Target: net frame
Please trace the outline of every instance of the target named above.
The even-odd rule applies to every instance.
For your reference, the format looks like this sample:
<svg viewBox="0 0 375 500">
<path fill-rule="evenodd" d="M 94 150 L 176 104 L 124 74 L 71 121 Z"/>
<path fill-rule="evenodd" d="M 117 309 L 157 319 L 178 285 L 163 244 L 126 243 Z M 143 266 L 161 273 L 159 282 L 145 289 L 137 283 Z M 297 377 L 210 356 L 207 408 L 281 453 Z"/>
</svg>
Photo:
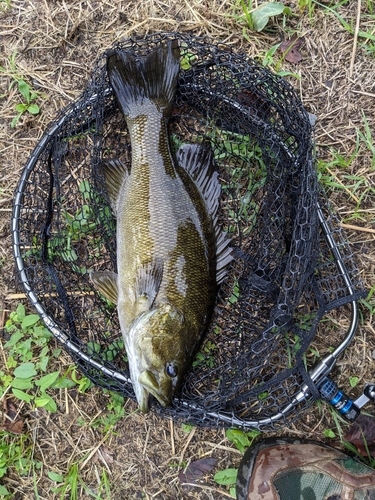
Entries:
<svg viewBox="0 0 375 500">
<path fill-rule="evenodd" d="M 274 263 L 272 283 L 278 283 L 277 297 L 262 324 L 262 334 L 251 347 L 253 357 L 264 355 L 265 346 L 280 340 L 279 330 L 302 331 L 291 319 L 306 287 L 306 281 L 316 272 L 322 274 L 317 302 L 321 301 L 309 320 L 309 335 L 301 338 L 301 345 L 294 355 L 294 365 L 261 381 L 255 389 L 250 387 L 239 395 L 238 377 L 235 373 L 220 383 L 230 396 L 231 405 L 215 402 L 215 390 L 209 390 L 201 400 L 195 394 L 202 389 L 195 384 L 196 369 L 189 373 L 181 394 L 177 395 L 171 408 L 163 409 L 156 404 L 151 407 L 160 414 L 202 425 L 267 429 L 277 427 L 297 418 L 319 395 L 314 382 L 333 368 L 337 358 L 353 338 L 358 320 L 356 300 L 364 294 L 350 249 L 323 192 L 317 183 L 311 125 L 308 115 L 289 84 L 241 54 L 237 54 L 228 46 L 203 38 L 173 33 L 161 33 L 142 37 L 134 37 L 115 46 L 139 56 L 146 54 L 164 40 L 177 38 L 184 51 L 186 69 L 180 79 L 177 91 L 175 121 L 181 120 L 187 130 L 194 130 L 194 119 L 204 121 L 197 126 L 196 137 L 206 126 L 206 136 L 217 128 L 245 138 L 242 129 L 251 126 L 256 143 L 266 136 L 262 151 L 272 166 L 271 185 L 290 191 L 280 196 L 280 205 L 295 198 L 297 207 L 291 207 L 289 214 L 284 206 L 275 208 L 273 216 L 283 210 L 283 217 L 291 223 L 273 227 L 278 232 L 289 230 L 290 249 L 279 270 Z M 82 341 L 75 325 L 74 314 L 69 313 L 69 292 L 48 256 L 51 227 L 58 212 L 61 220 L 61 208 L 55 204 L 61 189 L 58 178 L 66 163 L 68 138 L 83 136 L 76 141 L 90 139 L 90 163 L 93 183 L 102 197 L 94 210 L 99 211 L 101 205 L 109 206 L 100 165 L 106 145 L 103 129 L 118 111 L 105 71 L 106 52 L 97 62 L 91 79 L 84 93 L 61 113 L 59 118 L 53 122 L 36 147 L 24 169 L 16 192 L 12 221 L 13 249 L 20 280 L 30 301 L 48 328 L 73 358 L 81 370 L 97 384 L 134 398 L 128 371 L 100 358 L 88 341 Z M 40 257 L 31 256 L 32 263 L 44 267 L 44 278 L 48 277 L 64 311 L 63 319 L 54 317 L 57 306 L 48 310 L 35 286 L 35 274 L 30 271 L 30 256 L 25 257 L 25 248 L 30 247 L 31 230 L 22 225 L 33 209 L 31 202 L 40 166 L 45 167 L 50 178 L 44 190 L 49 192 L 44 208 L 46 216 L 36 224 L 41 236 Z M 220 291 L 213 325 L 201 348 L 211 344 L 222 317 L 228 322 L 236 315 L 237 299 L 232 303 L 233 311 L 228 315 L 222 306 L 232 297 L 236 278 L 252 280 L 252 291 L 273 297 L 275 292 L 260 272 L 249 265 L 244 232 L 239 231 L 234 243 L 236 260 L 242 264 L 242 271 L 233 266 L 228 273 L 230 277 Z M 303 367 L 303 356 L 314 337 L 320 321 L 328 310 L 343 307 L 350 303 L 349 326 L 334 352 L 314 367 Z M 254 227 L 273 223 L 268 213 L 259 211 Z M 272 231 L 266 236 L 259 229 L 263 244 L 261 251 L 272 247 Z M 237 82 L 240 91 L 228 90 L 228 72 Z M 272 207 L 273 190 L 258 190 Z M 262 404 L 265 382 L 271 389 L 266 396 L 273 402 Z M 222 216 L 224 226 L 231 219 L 224 210 Z M 247 326 L 249 319 L 240 310 L 241 319 Z M 221 369 L 220 363 L 214 367 L 204 366 L 202 370 Z M 332 294 L 330 290 L 330 279 L 338 289 Z M 130 156 L 129 147 L 124 144 L 125 155 Z M 340 276 L 338 285 L 332 269 Z M 251 377 L 255 370 L 249 368 L 247 376 Z M 257 407 L 254 412 L 248 411 L 252 404 Z M 108 253 L 115 249 L 111 240 Z M 189 106 L 187 117 L 181 118 Z M 218 142 L 210 136 L 214 146 Z M 287 103 L 294 111 L 285 108 Z M 275 160 L 276 153 L 282 160 Z"/>
</svg>

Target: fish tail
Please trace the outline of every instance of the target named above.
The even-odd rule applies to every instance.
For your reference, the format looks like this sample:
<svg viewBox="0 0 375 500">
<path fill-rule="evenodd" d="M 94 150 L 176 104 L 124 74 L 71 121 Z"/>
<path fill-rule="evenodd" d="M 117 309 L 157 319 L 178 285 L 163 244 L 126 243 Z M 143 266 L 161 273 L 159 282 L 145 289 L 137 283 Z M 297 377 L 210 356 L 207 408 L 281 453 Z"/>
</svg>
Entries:
<svg viewBox="0 0 375 500">
<path fill-rule="evenodd" d="M 107 61 L 107 70 L 110 82 L 125 117 L 135 117 L 145 113 L 140 106 L 145 105 L 151 100 L 165 114 L 171 114 L 174 101 L 180 62 L 180 52 L 177 40 L 168 40 L 167 43 L 159 46 L 145 57 L 137 58 L 124 51 L 115 49 L 108 54 Z"/>
</svg>

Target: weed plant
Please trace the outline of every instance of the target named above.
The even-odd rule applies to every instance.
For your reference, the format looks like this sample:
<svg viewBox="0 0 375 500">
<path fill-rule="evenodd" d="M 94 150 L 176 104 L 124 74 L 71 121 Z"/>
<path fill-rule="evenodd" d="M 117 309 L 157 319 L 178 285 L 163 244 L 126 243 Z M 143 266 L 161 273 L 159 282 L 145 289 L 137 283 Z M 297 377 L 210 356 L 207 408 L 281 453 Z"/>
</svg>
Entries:
<svg viewBox="0 0 375 500">
<path fill-rule="evenodd" d="M 15 83 L 17 86 L 20 97 L 22 96 L 22 101 L 15 105 L 16 116 L 11 120 L 11 128 L 15 128 L 23 114 L 27 112 L 33 115 L 39 114 L 40 110 L 39 106 L 35 102 L 41 95 L 41 93 L 33 90 L 21 75 L 16 63 L 17 50 L 15 50 L 12 55 L 8 58 L 7 67 L 0 66 L 0 73 L 9 75 L 12 79 L 12 81 L 8 88 L 9 93 Z M 4 97 L 8 94 L 4 94 L 0 97 Z"/>
</svg>

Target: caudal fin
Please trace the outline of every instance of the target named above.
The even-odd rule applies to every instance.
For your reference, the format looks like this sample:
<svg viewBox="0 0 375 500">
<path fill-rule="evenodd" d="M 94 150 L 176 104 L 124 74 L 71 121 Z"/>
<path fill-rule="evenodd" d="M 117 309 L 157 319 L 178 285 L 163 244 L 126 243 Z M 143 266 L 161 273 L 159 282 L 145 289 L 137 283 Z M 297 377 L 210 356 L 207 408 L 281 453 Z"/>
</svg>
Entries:
<svg viewBox="0 0 375 500">
<path fill-rule="evenodd" d="M 180 52 L 177 40 L 169 40 L 164 44 L 159 46 L 146 56 L 137 59 L 127 52 L 115 48 L 109 55 L 107 61 L 107 70 L 110 82 L 118 100 L 120 106 L 125 116 L 134 117 L 142 114 L 142 106 L 151 101 L 166 113 L 171 113 L 174 100 L 180 63 Z"/>
</svg>

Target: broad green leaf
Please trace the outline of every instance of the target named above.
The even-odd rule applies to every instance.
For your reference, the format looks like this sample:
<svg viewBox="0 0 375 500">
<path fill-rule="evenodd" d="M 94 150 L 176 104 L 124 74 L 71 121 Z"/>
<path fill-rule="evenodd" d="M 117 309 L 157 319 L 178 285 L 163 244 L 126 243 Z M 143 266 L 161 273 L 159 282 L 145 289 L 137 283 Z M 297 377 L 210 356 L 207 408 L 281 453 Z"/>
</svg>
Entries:
<svg viewBox="0 0 375 500">
<path fill-rule="evenodd" d="M 91 342 L 87 342 L 87 354 L 91 356 L 92 355 L 96 353 L 100 353 L 101 347 L 99 343 L 90 341 Z"/>
<path fill-rule="evenodd" d="M 25 316 L 25 309 L 22 303 L 20 303 L 17 307 L 16 312 L 18 320 L 22 321 Z"/>
<path fill-rule="evenodd" d="M 22 331 L 18 330 L 16 332 L 12 334 L 10 340 L 4 344 L 4 348 L 6 348 L 13 347 L 24 335 Z"/>
<path fill-rule="evenodd" d="M 4 486 L 0 485 L 0 495 L 5 496 L 5 495 L 9 495 L 10 494 L 9 492 Z"/>
<path fill-rule="evenodd" d="M 229 440 L 235 444 L 239 451 L 244 452 L 246 447 L 247 448 L 250 444 L 250 442 L 248 438 L 244 433 L 244 432 L 238 429 L 229 429 L 226 431 L 226 435 Z"/>
<path fill-rule="evenodd" d="M 28 84 L 24 81 L 23 80 L 19 80 L 18 85 L 18 89 L 19 91 L 23 96 L 26 100 L 28 102 L 30 102 L 30 88 Z"/>
<path fill-rule="evenodd" d="M 251 13 L 254 29 L 254 30 L 259 32 L 263 30 L 267 24 L 269 20 L 269 18 L 280 14 L 283 12 L 285 6 L 279 2 L 272 2 L 263 4 L 257 8 Z"/>
<path fill-rule="evenodd" d="M 47 473 L 48 476 L 51 480 L 59 483 L 64 481 L 64 476 L 60 474 L 56 473 L 52 471 L 51 471 Z"/>
<path fill-rule="evenodd" d="M 13 395 L 18 399 L 25 401 L 28 403 L 29 403 L 33 400 L 33 396 L 26 393 L 18 389 L 14 388 L 12 391 Z"/>
<path fill-rule="evenodd" d="M 351 386 L 352 387 L 354 388 L 358 384 L 359 378 L 355 376 L 351 376 L 353 377 L 349 377 L 349 382 Z"/>
<path fill-rule="evenodd" d="M 22 114 L 23 113 L 18 113 L 13 119 L 11 123 L 11 128 L 15 128 Z"/>
<path fill-rule="evenodd" d="M 76 383 L 72 380 L 66 377 L 62 377 L 54 383 L 51 387 L 55 389 L 59 389 L 70 388 L 76 386 Z"/>
<path fill-rule="evenodd" d="M 237 488 L 234 487 L 230 488 L 230 495 L 235 499 L 237 498 L 236 493 L 236 489 Z"/>
<path fill-rule="evenodd" d="M 52 413 L 55 413 L 57 410 L 57 406 L 55 401 L 50 397 L 49 401 L 48 402 L 44 407 L 46 410 Z"/>
<path fill-rule="evenodd" d="M 231 485 L 235 484 L 237 479 L 238 469 L 230 468 L 217 472 L 214 476 L 214 479 L 218 484 L 223 485 Z"/>
<path fill-rule="evenodd" d="M 30 362 L 26 362 L 28 363 L 23 363 L 16 367 L 14 371 L 14 376 L 20 378 L 29 378 L 34 376 L 37 374 L 34 363 Z"/>
<path fill-rule="evenodd" d="M 39 106 L 36 104 L 30 104 L 27 109 L 28 111 L 29 112 L 34 115 L 38 114 L 40 110 Z"/>
<path fill-rule="evenodd" d="M 13 388 L 20 389 L 29 389 L 33 387 L 32 377 L 28 378 L 16 378 L 12 380 L 11 385 Z"/>
<path fill-rule="evenodd" d="M 40 318 L 38 314 L 32 314 L 24 317 L 24 318 L 22 321 L 22 328 L 26 328 L 33 325 L 38 322 Z"/>
<path fill-rule="evenodd" d="M 28 109 L 28 105 L 26 104 L 24 104 L 20 103 L 15 106 L 15 110 L 19 113 L 23 113 L 24 112 Z"/>
<path fill-rule="evenodd" d="M 35 398 L 35 405 L 38 407 L 44 407 L 49 411 L 54 413 L 57 409 L 56 403 L 54 401 L 48 394 L 44 393 L 42 393 L 42 395 L 38 397 Z"/>
<path fill-rule="evenodd" d="M 56 381 L 60 374 L 60 373 L 61 372 L 57 371 L 56 372 L 50 373 L 42 377 L 38 380 L 35 381 L 35 385 L 39 386 L 42 392 L 44 392 L 47 388 L 51 387 L 54 382 Z"/>
<path fill-rule="evenodd" d="M 44 396 L 40 396 L 35 398 L 35 405 L 38 407 L 43 407 L 48 404 L 49 400 L 49 398 Z"/>
<path fill-rule="evenodd" d="M 49 360 L 49 356 L 44 355 L 40 360 L 40 362 L 38 364 L 39 370 L 44 372 L 46 371 Z"/>
<path fill-rule="evenodd" d="M 323 432 L 324 436 L 330 438 L 335 438 L 336 435 L 335 434 L 331 429 L 325 429 Z"/>
</svg>

